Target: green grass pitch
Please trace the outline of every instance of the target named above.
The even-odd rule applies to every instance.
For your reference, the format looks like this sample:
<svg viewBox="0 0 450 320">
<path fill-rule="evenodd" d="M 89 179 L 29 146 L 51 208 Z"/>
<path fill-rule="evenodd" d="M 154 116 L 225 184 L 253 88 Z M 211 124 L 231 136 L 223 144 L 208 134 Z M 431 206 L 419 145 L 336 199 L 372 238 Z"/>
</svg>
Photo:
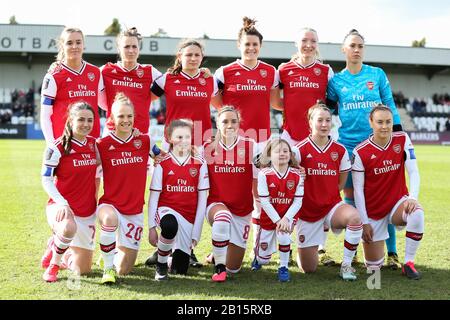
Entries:
<svg viewBox="0 0 450 320">
<path fill-rule="evenodd" d="M 307 275 L 300 272 L 296 266 L 290 266 L 292 280 L 288 283 L 279 283 L 276 277 L 277 255 L 272 263 L 256 273 L 250 270 L 249 249 L 241 273 L 230 278 L 225 284 L 211 283 L 212 266 L 205 266 L 200 269 L 190 269 L 187 277 L 173 276 L 168 282 L 160 283 L 153 280 L 155 270 L 144 266 L 145 259 L 154 250 L 147 242 L 148 231 L 144 232 L 142 244 L 135 269 L 129 276 L 121 277 L 115 286 L 100 286 L 101 270 L 95 266 L 91 275 L 74 280 L 68 271 L 60 271 L 60 281 L 51 285 L 41 279 L 43 271 L 40 267 L 40 259 L 50 232 L 44 210 L 47 197 L 40 183 L 40 170 L 44 142 L 27 140 L 0 140 L 1 193 L 0 200 L 0 299 L 146 299 L 173 299 L 177 300 L 200 299 L 222 300 L 227 299 L 434 299 L 450 299 L 450 238 L 450 221 L 448 217 L 450 192 L 450 148 L 438 146 L 415 146 L 421 177 L 420 201 L 425 209 L 425 232 L 416 261 L 416 266 L 424 275 L 420 281 L 409 280 L 402 276 L 400 271 L 381 270 L 380 289 L 368 289 L 367 282 L 369 276 L 361 264 L 356 265 L 358 280 L 351 283 L 344 282 L 338 277 L 339 267 L 320 267 L 315 274 Z M 201 241 L 195 252 L 201 261 L 211 249 L 210 227 L 205 223 Z M 328 251 L 338 262 L 342 259 L 343 235 L 336 237 L 330 233 L 328 240 Z M 400 259 L 404 254 L 404 232 L 397 232 L 397 243 Z M 359 260 L 363 261 L 362 248 L 358 252 Z M 98 246 L 95 252 L 94 261 L 99 255 Z"/>
</svg>

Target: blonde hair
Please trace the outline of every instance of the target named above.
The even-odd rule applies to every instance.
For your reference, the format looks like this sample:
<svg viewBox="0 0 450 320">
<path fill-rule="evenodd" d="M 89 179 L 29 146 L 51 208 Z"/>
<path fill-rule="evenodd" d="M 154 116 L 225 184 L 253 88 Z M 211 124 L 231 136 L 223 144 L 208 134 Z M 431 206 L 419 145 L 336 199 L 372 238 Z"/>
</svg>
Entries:
<svg viewBox="0 0 450 320">
<path fill-rule="evenodd" d="M 58 63 L 63 61 L 65 57 L 64 54 L 64 43 L 67 34 L 76 33 L 80 33 L 82 37 L 84 45 L 85 40 L 83 32 L 78 28 L 70 27 L 66 27 L 61 33 L 57 40 L 57 43 L 58 53 L 56 57 L 56 62 L 58 62 Z"/>
<path fill-rule="evenodd" d="M 316 35 L 317 41 L 318 43 L 318 35 L 316 30 L 312 28 L 308 27 L 304 27 L 300 29 L 300 34 L 303 34 L 307 32 L 312 32 Z M 318 44 L 317 45 L 315 51 L 315 60 L 322 62 L 323 61 L 320 55 Z M 291 61 L 294 61 L 300 58 L 300 52 L 299 54 L 300 48 L 298 48 L 298 52 L 294 53 L 291 58 Z M 296 41 L 296 45 L 298 42 L 300 41 Z"/>
<path fill-rule="evenodd" d="M 119 54 L 120 54 L 120 50 L 119 45 L 120 41 L 125 37 L 135 37 L 138 41 L 138 45 L 140 46 L 142 41 L 142 37 L 140 33 L 138 31 L 136 27 L 132 27 L 132 28 L 127 29 L 119 33 L 116 38 L 116 46 Z"/>
<path fill-rule="evenodd" d="M 213 144 L 213 149 L 216 153 L 217 151 L 217 147 L 220 141 L 222 140 L 222 136 L 219 127 L 219 117 L 226 112 L 231 112 L 235 113 L 236 116 L 240 125 L 241 121 L 241 116 L 239 110 L 237 110 L 234 106 L 230 105 L 223 105 L 218 111 L 217 115 L 216 116 L 216 124 L 217 130 Z"/>
<path fill-rule="evenodd" d="M 260 168 L 270 167 L 272 166 L 271 155 L 273 149 L 283 143 L 287 145 L 290 153 L 290 159 L 288 165 L 291 167 L 299 168 L 299 164 L 295 157 L 295 156 L 289 143 L 285 140 L 281 138 L 276 138 L 269 141 L 269 142 L 266 146 L 261 156 L 260 163 Z"/>
</svg>

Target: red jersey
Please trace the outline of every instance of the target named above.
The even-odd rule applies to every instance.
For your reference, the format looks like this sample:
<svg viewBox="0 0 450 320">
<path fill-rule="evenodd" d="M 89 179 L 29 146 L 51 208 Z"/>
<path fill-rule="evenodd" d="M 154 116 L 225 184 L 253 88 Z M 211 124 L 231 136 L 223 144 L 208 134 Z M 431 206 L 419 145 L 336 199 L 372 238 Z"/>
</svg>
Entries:
<svg viewBox="0 0 450 320">
<path fill-rule="evenodd" d="M 284 216 L 293 202 L 294 198 L 303 196 L 303 183 L 299 171 L 293 168 L 289 167 L 285 174 L 282 176 L 272 167 L 261 170 L 258 176 L 258 191 L 259 197 L 270 197 L 270 201 L 275 210 L 281 219 Z M 270 218 L 263 208 L 261 209 L 260 224 L 261 228 L 268 230 L 272 230 L 276 229 L 276 225 Z"/>
<path fill-rule="evenodd" d="M 61 139 L 57 139 L 54 144 L 50 145 L 46 152 L 43 165 L 43 176 L 56 176 L 55 184 L 56 188 L 68 203 L 76 216 L 83 217 L 91 216 L 96 210 L 96 194 L 95 179 L 97 164 L 95 146 L 95 138 L 87 136 L 85 142 L 80 142 L 72 138 L 70 153 L 66 155 L 63 150 Z M 55 204 L 54 200 L 50 198 L 47 204 Z"/>
<path fill-rule="evenodd" d="M 190 156 L 181 164 L 170 151 L 165 158 L 156 166 L 153 175 L 150 190 L 160 192 L 158 207 L 166 206 L 174 210 L 180 214 L 189 222 L 193 224 L 195 221 L 199 191 L 209 190 L 209 186 L 208 173 L 206 163 L 200 158 Z"/>
<path fill-rule="evenodd" d="M 168 125 L 172 120 L 183 119 L 191 119 L 194 123 L 194 130 L 193 141 L 195 145 L 200 146 L 212 136 L 211 114 L 210 109 L 211 97 L 215 96 L 218 90 L 215 78 L 211 76 L 206 79 L 200 72 L 193 77 L 183 72 L 177 75 L 167 73 L 156 80 L 152 87 L 152 92 L 158 96 L 166 95 L 166 117 L 165 124 Z"/>
<path fill-rule="evenodd" d="M 41 99 L 43 107 L 48 106 L 53 106 L 53 111 L 51 118 L 54 137 L 58 137 L 63 134 L 65 123 L 67 118 L 68 106 L 72 103 L 80 101 L 85 101 L 94 109 L 94 125 L 91 134 L 94 137 L 100 137 L 100 123 L 98 111 L 98 98 L 99 94 L 104 88 L 103 82 L 99 68 L 82 60 L 82 66 L 80 71 L 75 71 L 64 64 L 60 63 L 49 73 L 45 75 L 42 86 Z"/>
<path fill-rule="evenodd" d="M 317 61 L 307 66 L 303 66 L 295 61 L 291 61 L 279 67 L 280 89 L 283 89 L 284 117 L 283 129 L 287 131 L 293 139 L 299 141 L 305 139 L 310 134 L 307 114 L 310 107 L 316 104 L 317 100 L 325 101 L 328 81 L 333 76 L 333 72 L 330 66 L 321 63 Z"/>
<path fill-rule="evenodd" d="M 245 136 L 253 138 L 256 142 L 266 141 L 271 136 L 270 117 L 270 90 L 279 86 L 278 71 L 272 66 L 259 60 L 255 68 L 248 68 L 238 60 L 226 66 L 221 67 L 216 71 L 215 75 L 218 81 L 218 86 L 222 91 L 222 95 L 223 105 L 231 105 L 240 111 L 242 121 L 240 126 L 243 130 Z"/>
<path fill-rule="evenodd" d="M 374 220 L 380 220 L 390 213 L 395 204 L 404 196 L 408 195 L 405 178 L 405 172 L 404 161 L 414 156 L 414 150 L 411 142 L 408 136 L 403 132 L 394 132 L 388 144 L 384 147 L 379 146 L 373 142 L 373 135 L 356 147 L 353 152 L 354 162 L 352 168 L 355 171 L 364 172 L 364 193 L 367 216 Z"/>
<path fill-rule="evenodd" d="M 151 65 L 142 65 L 138 64 L 133 68 L 129 70 L 124 67 L 119 63 L 108 63 L 101 68 L 102 75 L 105 87 L 105 91 L 107 104 L 107 118 L 109 119 L 113 102 L 115 97 L 118 92 L 124 93 L 132 101 L 135 111 L 135 119 L 134 126 L 142 133 L 148 133 L 149 127 L 149 112 L 151 101 L 151 85 L 155 79 L 162 75 L 158 70 Z M 107 124 L 109 131 L 113 130 L 114 126 L 109 120 Z"/>
<path fill-rule="evenodd" d="M 152 148 L 149 136 L 144 134 L 137 137 L 131 136 L 125 140 L 120 139 L 112 132 L 107 136 L 97 141 L 98 150 L 102 163 L 104 183 L 104 193 L 99 202 L 113 205 L 119 212 L 125 215 L 131 215 L 143 213 L 144 198 L 147 174 L 147 166 L 149 154 Z"/>
<path fill-rule="evenodd" d="M 314 222 L 319 220 L 326 216 L 335 205 L 342 201 L 339 189 L 339 179 L 340 173 L 351 171 L 351 165 L 348 154 L 344 146 L 338 143 L 330 138 L 328 144 L 322 149 L 314 143 L 315 142 L 309 137 L 294 146 L 299 149 L 300 165 L 305 168 L 307 178 L 305 180 L 304 185 L 305 191 L 302 206 L 296 218 L 309 222 Z"/>
<path fill-rule="evenodd" d="M 208 172 L 210 183 L 210 189 L 207 201 L 207 205 L 216 202 L 223 202 L 231 212 L 238 216 L 246 216 L 253 211 L 253 195 L 252 188 L 256 170 L 252 160 L 256 153 L 256 144 L 253 139 L 238 137 L 235 143 L 227 148 L 220 140 L 215 149 L 213 143 L 206 144 L 204 149 L 205 155 L 205 159 L 208 165 Z"/>
</svg>

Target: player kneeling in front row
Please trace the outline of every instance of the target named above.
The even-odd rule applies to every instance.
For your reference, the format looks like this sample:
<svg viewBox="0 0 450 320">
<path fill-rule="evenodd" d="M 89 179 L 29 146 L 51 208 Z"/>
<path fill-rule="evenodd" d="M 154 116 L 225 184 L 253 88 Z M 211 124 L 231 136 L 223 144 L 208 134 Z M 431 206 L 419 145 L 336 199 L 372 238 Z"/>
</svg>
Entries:
<svg viewBox="0 0 450 320">
<path fill-rule="evenodd" d="M 288 267 L 291 240 L 290 237 L 293 227 L 293 219 L 302 205 L 303 189 L 303 181 L 297 168 L 298 164 L 287 141 L 282 139 L 275 139 L 270 141 L 265 150 L 261 162 L 262 169 L 258 175 L 258 194 L 260 198 L 262 208 L 260 220 L 260 229 L 257 236 L 255 252 L 255 260 L 252 266 L 253 271 L 259 269 L 261 265 L 268 264 L 273 253 L 277 252 L 277 241 L 280 258 L 280 266 L 278 270 L 278 277 L 279 281 L 284 282 L 290 281 L 290 277 Z"/>
<path fill-rule="evenodd" d="M 150 137 L 144 134 L 134 137 L 133 132 L 134 117 L 135 113 L 133 105 L 125 95 L 118 93 L 112 106 L 111 112 L 114 128 L 107 136 L 99 140 L 97 145 L 103 169 L 104 185 L 104 195 L 100 198 L 97 213 L 101 225 L 100 238 L 100 246 L 104 267 L 104 272 L 101 283 L 108 284 L 116 282 L 116 272 L 120 275 L 125 275 L 131 272 L 137 257 L 144 225 L 143 210 L 148 157 L 157 155 L 161 152 L 155 144 L 150 141 Z"/>
<path fill-rule="evenodd" d="M 318 265 L 318 247 L 322 242 L 324 235 L 324 223 L 330 227 L 334 233 L 338 233 L 345 229 L 343 261 L 341 266 L 340 275 L 344 280 L 356 280 L 355 270 L 352 268 L 351 264 L 362 235 L 362 226 L 360 218 L 355 208 L 343 202 L 340 196 L 340 191 L 344 186 L 351 166 L 348 154 L 344 146 L 332 140 L 330 134 L 332 119 L 331 111 L 323 104 L 318 103 L 310 108 L 308 112 L 308 117 L 311 135 L 297 144 L 300 166 L 305 168 L 307 178 L 304 185 L 305 191 L 302 206 L 298 214 L 297 229 L 298 253 L 298 265 L 306 273 L 315 272 Z"/>
<path fill-rule="evenodd" d="M 406 243 L 404 264 L 402 268 L 402 273 L 411 279 L 420 279 L 421 275 L 415 268 L 414 263 L 415 256 L 424 232 L 424 212 L 417 200 L 419 193 L 420 179 L 413 146 L 407 134 L 403 132 L 393 132 L 393 120 L 392 111 L 384 105 L 378 105 L 372 109 L 369 119 L 370 124 L 373 130 L 373 135 L 356 147 L 354 152 L 353 175 L 356 205 L 362 219 L 364 231 L 363 236 L 366 265 L 368 269 L 377 270 L 383 265 L 384 257 L 384 240 L 388 238 L 388 224 L 391 223 L 398 227 L 406 226 Z M 405 174 L 405 166 L 410 179 L 410 193 L 406 187 Z"/>
<path fill-rule="evenodd" d="M 175 274 L 186 275 L 190 262 L 191 249 L 195 247 L 200 239 L 206 208 L 207 193 L 209 186 L 207 167 L 203 159 L 195 156 L 191 142 L 192 136 L 192 123 L 187 120 L 173 120 L 167 128 L 167 137 L 170 144 L 170 148 L 168 153 L 159 164 L 155 167 L 151 183 L 149 201 L 149 243 L 158 248 L 158 258 L 156 268 L 155 280 L 168 280 L 168 271 Z M 162 230 L 159 239 L 156 229 L 157 225 Z M 168 261 L 169 256 L 173 249 L 172 260 L 169 267 Z"/>
</svg>

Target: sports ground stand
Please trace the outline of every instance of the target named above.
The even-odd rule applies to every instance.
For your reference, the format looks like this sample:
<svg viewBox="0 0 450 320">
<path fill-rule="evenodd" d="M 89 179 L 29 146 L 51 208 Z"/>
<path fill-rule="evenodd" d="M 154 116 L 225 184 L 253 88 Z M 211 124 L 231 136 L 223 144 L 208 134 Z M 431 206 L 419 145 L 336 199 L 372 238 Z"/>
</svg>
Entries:
<svg viewBox="0 0 450 320">
<path fill-rule="evenodd" d="M 408 131 L 442 133 L 450 130 L 450 49 L 434 48 L 421 48 L 374 45 L 368 44 L 366 48 L 365 63 L 381 67 L 388 76 L 404 129 Z M 42 80 L 49 66 L 54 60 L 56 53 L 55 40 L 62 31 L 63 26 L 55 25 L 18 25 L 0 24 L 0 127 L 27 125 L 39 130 L 40 89 Z M 180 38 L 156 38 L 144 37 L 139 62 L 143 64 L 150 63 L 163 73 L 172 64 L 175 51 Z M 206 49 L 206 60 L 204 65 L 213 72 L 219 67 L 227 64 L 239 58 L 239 52 L 236 48 L 234 40 L 208 39 L 203 41 Z M 117 59 L 114 37 L 91 35 L 86 35 L 86 44 L 84 54 L 85 60 L 98 66 Z M 275 66 L 287 61 L 296 50 L 294 42 L 282 41 L 265 41 L 261 53 L 261 59 Z M 324 62 L 330 64 L 336 73 L 345 67 L 344 57 L 340 50 L 341 43 L 320 43 L 320 49 Z M 160 99 L 153 103 L 150 109 L 151 125 L 156 126 L 164 123 L 165 115 L 165 99 Z M 282 123 L 282 112 L 272 111 L 272 128 L 277 131 Z M 334 115 L 333 120 L 334 129 L 339 125 L 339 119 Z M 101 112 L 103 125 L 105 113 Z"/>
</svg>

